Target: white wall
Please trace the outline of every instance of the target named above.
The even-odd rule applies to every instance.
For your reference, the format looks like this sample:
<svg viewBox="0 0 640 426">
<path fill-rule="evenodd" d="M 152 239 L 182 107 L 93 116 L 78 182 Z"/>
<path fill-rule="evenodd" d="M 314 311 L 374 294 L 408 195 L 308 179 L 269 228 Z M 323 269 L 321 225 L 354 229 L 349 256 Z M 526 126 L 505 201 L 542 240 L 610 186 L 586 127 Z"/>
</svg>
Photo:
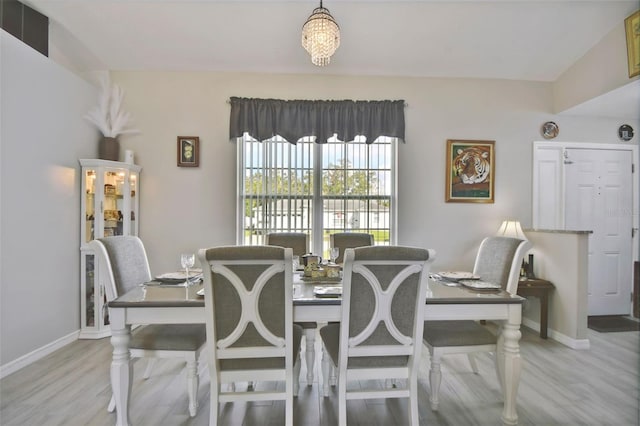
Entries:
<svg viewBox="0 0 640 426">
<path fill-rule="evenodd" d="M 617 120 L 558 116 L 549 113 L 553 108 L 551 84 L 528 82 L 482 80 L 221 73 L 155 72 L 115 72 L 111 78 L 125 89 L 125 108 L 132 113 L 141 134 L 120 139 L 122 148 L 136 151 L 136 163 L 142 165 L 141 186 L 141 236 L 146 242 L 153 272 L 178 268 L 179 252 L 215 245 L 235 243 L 235 226 L 236 156 L 235 145 L 228 140 L 229 96 L 292 99 L 404 99 L 408 104 L 406 111 L 406 143 L 399 147 L 399 228 L 398 243 L 433 248 L 439 252 L 434 268 L 470 269 L 479 243 L 484 236 L 495 232 L 504 218 L 518 218 L 526 228 L 531 226 L 531 171 L 532 141 L 540 139 L 540 126 L 547 120 L 556 121 L 560 127 L 559 139 L 595 142 L 616 142 Z M 496 179 L 494 204 L 444 203 L 445 147 L 447 138 L 496 140 Z M 200 136 L 201 155 L 199 168 L 176 168 L 176 137 L 180 136 Z"/>
<path fill-rule="evenodd" d="M 632 81 L 639 80 L 640 75 L 630 79 L 628 73 L 626 39 L 624 22 L 621 22 L 595 46 L 589 50 L 590 51 L 577 61 L 556 80 L 553 85 L 554 97 L 554 106 L 553 111 L 560 112 L 629 84 Z"/>
<path fill-rule="evenodd" d="M 528 230 L 524 232 L 534 247 L 530 252 L 535 255 L 534 270 L 535 276 L 542 277 L 552 282 L 556 288 L 549 293 L 548 328 L 549 336 L 575 349 L 588 349 L 590 345 L 587 332 L 588 298 L 587 282 L 588 278 L 588 240 L 589 234 L 584 232 L 561 231 Z M 539 312 L 540 307 L 538 298 L 530 297 L 523 313 L 523 323 L 539 330 L 540 321 Z"/>
<path fill-rule="evenodd" d="M 79 325 L 79 189 L 80 183 L 78 158 L 95 156 L 97 152 L 97 133 L 81 117 L 96 100 L 96 91 L 85 82 L 5 32 L 0 30 L 1 67 L 0 72 L 1 113 L 0 120 L 0 241 L 0 365 L 4 366 L 18 358 L 77 332 Z"/>
</svg>

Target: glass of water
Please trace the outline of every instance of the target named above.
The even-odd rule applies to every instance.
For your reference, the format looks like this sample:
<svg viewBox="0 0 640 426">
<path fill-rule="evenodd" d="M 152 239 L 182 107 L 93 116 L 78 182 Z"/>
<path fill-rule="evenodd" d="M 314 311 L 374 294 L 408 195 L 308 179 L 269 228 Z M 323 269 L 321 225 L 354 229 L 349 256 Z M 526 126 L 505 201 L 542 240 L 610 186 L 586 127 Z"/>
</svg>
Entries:
<svg viewBox="0 0 640 426">
<path fill-rule="evenodd" d="M 332 247 L 330 251 L 330 257 L 331 263 L 335 263 L 339 255 L 339 248 L 335 247 Z"/>
<path fill-rule="evenodd" d="M 189 268 L 192 268 L 195 264 L 195 254 L 193 253 L 182 253 L 181 256 L 181 265 L 185 270 L 186 272 L 186 276 L 185 285 L 188 286 L 190 285 L 189 276 Z"/>
</svg>

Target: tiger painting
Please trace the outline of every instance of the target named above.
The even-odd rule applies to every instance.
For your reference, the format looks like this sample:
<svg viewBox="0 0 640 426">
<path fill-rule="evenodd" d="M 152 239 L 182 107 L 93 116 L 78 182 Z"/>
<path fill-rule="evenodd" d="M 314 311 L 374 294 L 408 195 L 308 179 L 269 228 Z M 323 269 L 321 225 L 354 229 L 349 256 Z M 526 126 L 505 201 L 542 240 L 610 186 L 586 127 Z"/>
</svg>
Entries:
<svg viewBox="0 0 640 426">
<path fill-rule="evenodd" d="M 488 149 L 483 147 L 471 147 L 457 150 L 457 155 L 454 159 L 453 163 L 456 176 L 458 176 L 463 184 L 471 184 L 487 182 L 490 174 L 490 161 Z"/>
</svg>

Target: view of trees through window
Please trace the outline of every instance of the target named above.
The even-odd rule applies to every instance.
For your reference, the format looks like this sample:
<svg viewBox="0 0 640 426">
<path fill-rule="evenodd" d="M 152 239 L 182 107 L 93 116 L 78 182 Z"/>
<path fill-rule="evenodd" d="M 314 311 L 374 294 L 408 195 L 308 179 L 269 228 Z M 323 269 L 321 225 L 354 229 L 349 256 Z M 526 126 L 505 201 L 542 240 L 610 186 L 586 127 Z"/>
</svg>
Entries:
<svg viewBox="0 0 640 426">
<path fill-rule="evenodd" d="M 239 143 L 238 208 L 239 216 L 238 244 L 263 244 L 265 234 L 272 232 L 304 232 L 310 235 L 312 251 L 327 255 L 329 248 L 329 234 L 336 232 L 368 232 L 374 235 L 376 244 L 390 244 L 394 236 L 393 203 L 395 195 L 395 140 L 391 138 L 381 138 L 373 144 L 367 144 L 362 141 L 344 142 L 334 139 L 325 144 L 318 144 L 306 139 L 299 141 L 294 145 L 278 137 L 261 142 L 246 137 Z"/>
</svg>

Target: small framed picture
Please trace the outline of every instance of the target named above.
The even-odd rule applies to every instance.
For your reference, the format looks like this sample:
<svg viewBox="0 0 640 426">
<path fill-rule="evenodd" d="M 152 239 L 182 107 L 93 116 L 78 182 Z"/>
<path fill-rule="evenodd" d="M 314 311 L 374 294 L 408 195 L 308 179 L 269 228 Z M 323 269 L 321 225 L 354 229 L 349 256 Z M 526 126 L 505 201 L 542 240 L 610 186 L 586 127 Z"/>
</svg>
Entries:
<svg viewBox="0 0 640 426">
<path fill-rule="evenodd" d="M 199 167 L 199 137 L 191 136 L 177 136 L 177 166 L 182 167 Z"/>
<path fill-rule="evenodd" d="M 629 79 L 640 74 L 640 9 L 625 19 L 625 28 L 627 48 L 628 66 Z"/>
<path fill-rule="evenodd" d="M 446 190 L 445 202 L 479 203 L 494 203 L 495 159 L 494 145 L 496 141 L 466 140 L 448 140 L 446 154 Z"/>
</svg>

